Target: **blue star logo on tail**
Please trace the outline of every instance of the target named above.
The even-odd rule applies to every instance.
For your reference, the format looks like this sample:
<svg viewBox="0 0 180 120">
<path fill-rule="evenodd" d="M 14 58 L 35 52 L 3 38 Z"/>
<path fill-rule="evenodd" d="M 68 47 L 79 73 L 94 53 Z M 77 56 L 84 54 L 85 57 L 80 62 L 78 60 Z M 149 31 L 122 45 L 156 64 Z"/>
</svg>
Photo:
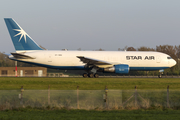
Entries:
<svg viewBox="0 0 180 120">
<path fill-rule="evenodd" d="M 26 43 L 27 41 L 26 40 L 26 36 L 28 36 L 28 34 L 21 28 L 19 29 L 12 29 L 19 32 L 18 34 L 14 35 L 14 37 L 19 36 L 17 35 L 21 35 L 19 39 L 19 43 L 21 40 L 23 36 Z"/>
</svg>

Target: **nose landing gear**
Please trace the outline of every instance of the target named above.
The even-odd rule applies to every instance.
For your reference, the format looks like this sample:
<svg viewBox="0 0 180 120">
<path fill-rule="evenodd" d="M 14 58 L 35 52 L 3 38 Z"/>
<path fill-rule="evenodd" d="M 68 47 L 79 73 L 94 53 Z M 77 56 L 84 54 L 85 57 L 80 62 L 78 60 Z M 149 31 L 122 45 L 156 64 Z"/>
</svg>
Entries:
<svg viewBox="0 0 180 120">
<path fill-rule="evenodd" d="M 160 73 L 158 76 L 158 78 L 162 78 L 162 74 Z"/>
<path fill-rule="evenodd" d="M 163 75 L 164 70 L 159 70 L 159 73 L 158 78 L 162 78 L 162 73 Z"/>
</svg>

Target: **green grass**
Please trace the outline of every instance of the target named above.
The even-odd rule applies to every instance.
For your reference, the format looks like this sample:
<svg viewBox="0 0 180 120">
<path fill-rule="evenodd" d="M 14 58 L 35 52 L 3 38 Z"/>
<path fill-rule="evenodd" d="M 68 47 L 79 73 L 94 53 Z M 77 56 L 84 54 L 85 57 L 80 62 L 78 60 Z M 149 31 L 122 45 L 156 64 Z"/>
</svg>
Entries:
<svg viewBox="0 0 180 120">
<path fill-rule="evenodd" d="M 136 87 L 137 85 L 138 89 L 166 89 L 169 84 L 171 90 L 172 89 L 179 89 L 180 87 L 180 78 L 160 78 L 162 79 L 156 78 L 27 78 L 29 77 L 24 78 L 18 77 L 19 78 L 9 77 L 0 77 L 0 89 L 3 90 L 10 90 L 20 89 L 23 84 L 24 88 L 25 89 L 34 90 L 47 89 L 49 84 L 51 88 L 51 90 L 75 90 L 79 85 L 79 89 L 82 90 L 103 90 L 107 84 L 108 89 L 119 89 L 121 90 L 134 89 L 135 85 Z"/>
<path fill-rule="evenodd" d="M 1 111 L 0 114 L 0 120 L 59 120 L 57 119 L 62 120 L 145 120 L 143 119 L 150 120 L 175 120 L 180 119 L 180 110 L 125 110 L 117 111 L 119 110 L 109 111 L 97 111 L 93 110 L 89 111 L 83 110 L 50 110 L 32 109 L 22 109 L 18 110 L 13 110 Z"/>
<path fill-rule="evenodd" d="M 163 79 L 155 78 L 24 78 L 0 77 L 0 90 L 19 90 L 23 84 L 25 90 L 46 90 L 50 84 L 52 90 L 75 90 L 78 85 L 80 90 L 103 90 L 107 84 L 108 89 L 127 90 L 132 90 L 137 85 L 138 89 L 151 91 L 156 89 L 161 90 L 166 90 L 167 86 L 170 85 L 171 94 L 177 99 L 179 94 L 176 93 L 176 91 L 173 93 L 172 89 L 180 89 L 180 78 L 161 78 Z M 164 109 L 164 107 L 150 107 L 149 110 L 144 109 L 134 110 L 133 109 L 129 110 L 112 110 L 108 111 L 102 110 L 75 110 L 61 109 L 49 108 L 52 110 L 48 110 L 47 108 L 34 109 L 28 108 L 19 108 L 11 110 L 6 110 L 0 111 L 0 120 L 37 120 L 35 119 L 42 120 L 54 120 L 58 119 L 65 120 L 120 120 L 118 119 L 125 120 L 144 120 L 142 119 L 151 120 L 157 120 L 180 119 L 180 110 Z M 144 94 L 143 91 L 139 91 L 143 97 L 160 96 L 158 92 L 155 91 L 153 94 Z M 133 94 L 122 91 L 123 97 L 126 101 L 126 93 L 129 97 Z M 165 93 L 160 94 L 165 96 L 162 100 L 166 100 L 166 91 Z M 14 95 L 16 99 L 19 92 Z M 51 92 L 51 98 L 53 95 Z"/>
</svg>

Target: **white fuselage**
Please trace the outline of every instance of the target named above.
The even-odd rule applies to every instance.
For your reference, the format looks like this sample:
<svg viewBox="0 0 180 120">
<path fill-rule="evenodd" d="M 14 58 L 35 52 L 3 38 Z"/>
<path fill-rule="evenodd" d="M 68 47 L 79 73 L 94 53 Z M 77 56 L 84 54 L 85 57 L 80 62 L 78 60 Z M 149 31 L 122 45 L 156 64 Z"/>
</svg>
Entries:
<svg viewBox="0 0 180 120">
<path fill-rule="evenodd" d="M 106 65 L 100 66 L 103 68 L 110 67 L 113 65 L 122 64 L 128 64 L 130 68 L 130 70 L 159 70 L 171 67 L 175 65 L 176 61 L 172 59 L 169 55 L 163 53 L 157 52 L 141 52 L 133 51 L 135 52 L 123 51 L 60 51 L 42 50 L 38 50 L 40 51 L 35 51 L 23 53 L 26 55 L 33 57 L 35 59 L 16 59 L 12 56 L 10 56 L 10 59 L 16 60 L 29 63 L 52 68 L 61 69 L 83 69 L 85 64 L 80 59 L 76 57 L 78 56 L 82 56 L 98 60 L 106 61 L 107 62 L 112 63 L 112 65 Z"/>
</svg>

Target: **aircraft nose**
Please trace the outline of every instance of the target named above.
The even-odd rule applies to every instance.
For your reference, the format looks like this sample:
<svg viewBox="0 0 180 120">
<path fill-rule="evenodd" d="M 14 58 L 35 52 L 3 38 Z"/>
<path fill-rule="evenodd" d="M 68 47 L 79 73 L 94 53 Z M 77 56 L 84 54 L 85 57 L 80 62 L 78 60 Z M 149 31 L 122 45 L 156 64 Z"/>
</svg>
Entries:
<svg viewBox="0 0 180 120">
<path fill-rule="evenodd" d="M 175 66 L 177 62 L 173 59 L 172 60 L 172 66 Z"/>
</svg>

